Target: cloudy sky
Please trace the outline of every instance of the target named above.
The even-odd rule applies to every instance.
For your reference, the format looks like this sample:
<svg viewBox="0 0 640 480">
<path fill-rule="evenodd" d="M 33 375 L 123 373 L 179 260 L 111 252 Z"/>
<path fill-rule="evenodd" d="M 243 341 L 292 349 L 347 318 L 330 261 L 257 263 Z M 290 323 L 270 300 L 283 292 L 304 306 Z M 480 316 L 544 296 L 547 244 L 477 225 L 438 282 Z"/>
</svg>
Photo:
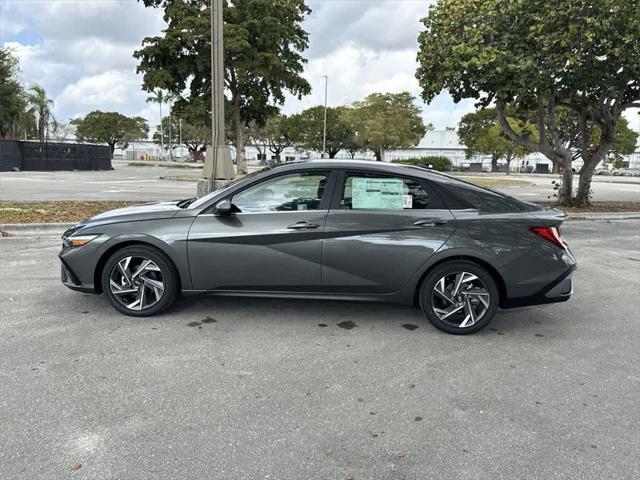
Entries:
<svg viewBox="0 0 640 480">
<path fill-rule="evenodd" d="M 158 34 L 163 28 L 162 11 L 146 8 L 135 0 L 0 0 L 0 43 L 12 48 L 21 61 L 23 82 L 28 85 L 34 82 L 43 85 L 55 103 L 55 117 L 63 121 L 96 109 L 116 111 L 131 115 L 141 115 L 157 125 L 157 106 L 145 102 L 146 94 L 140 90 L 141 78 L 135 73 L 136 63 L 132 56 L 145 36 Z M 416 67 L 417 35 L 420 29 L 419 19 L 425 15 L 431 0 L 311 0 L 310 5 L 313 11 L 304 23 L 310 34 L 310 46 L 306 54 L 309 61 L 304 74 L 314 91 L 302 100 L 289 98 L 284 107 L 285 113 L 295 113 L 306 107 L 322 103 L 324 96 L 324 75 L 329 75 L 329 105 L 348 104 L 373 92 L 397 92 L 407 90 L 419 98 L 419 89 L 414 74 Z M 473 110 L 473 103 L 469 101 L 454 104 L 445 92 L 428 105 L 419 101 L 425 120 L 439 129 L 456 125 L 462 115 Z M 631 125 L 636 126 L 638 117 L 634 114 Z"/>
</svg>

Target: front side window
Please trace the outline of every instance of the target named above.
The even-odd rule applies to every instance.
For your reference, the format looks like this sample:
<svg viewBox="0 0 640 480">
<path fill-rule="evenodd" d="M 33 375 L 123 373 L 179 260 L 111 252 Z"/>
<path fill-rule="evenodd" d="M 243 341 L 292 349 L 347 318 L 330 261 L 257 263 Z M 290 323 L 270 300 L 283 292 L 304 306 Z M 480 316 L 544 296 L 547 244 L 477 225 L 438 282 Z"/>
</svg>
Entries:
<svg viewBox="0 0 640 480">
<path fill-rule="evenodd" d="M 328 175 L 326 172 L 307 172 L 280 176 L 266 180 L 235 195 L 232 200 L 233 204 L 244 213 L 257 213 L 314 210 L 318 210 L 326 187 Z"/>
<path fill-rule="evenodd" d="M 388 176 L 352 174 L 345 177 L 340 205 L 340 209 L 367 210 L 396 210 L 441 208 L 439 200 L 427 191 L 421 183 L 414 179 Z"/>
</svg>

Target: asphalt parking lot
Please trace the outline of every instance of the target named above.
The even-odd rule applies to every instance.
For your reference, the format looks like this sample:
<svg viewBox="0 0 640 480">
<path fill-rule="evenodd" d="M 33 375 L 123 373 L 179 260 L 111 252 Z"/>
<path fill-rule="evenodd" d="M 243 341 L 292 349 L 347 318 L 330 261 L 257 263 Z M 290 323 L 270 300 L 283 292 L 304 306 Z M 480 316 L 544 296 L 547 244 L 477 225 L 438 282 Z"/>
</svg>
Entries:
<svg viewBox="0 0 640 480">
<path fill-rule="evenodd" d="M 565 235 L 579 261 L 575 295 L 569 303 L 501 312 L 489 329 L 467 337 L 448 336 L 429 326 L 417 310 L 395 306 L 333 302 L 199 297 L 181 301 L 169 312 L 157 318 L 135 319 L 118 315 L 102 297 L 71 292 L 60 284 L 57 257 L 59 239 L 54 236 L 0 238 L 0 376 L 0 478 L 15 479 L 339 479 L 640 479 L 640 407 L 640 368 L 638 344 L 640 325 L 640 221 L 596 222 L 566 222 Z"/>
<path fill-rule="evenodd" d="M 114 171 L 80 171 L 38 172 L 0 172 L 0 200 L 9 201 L 90 200 L 128 200 L 147 201 L 170 200 L 193 197 L 196 192 L 196 183 L 192 181 L 182 181 L 166 179 L 178 176 L 185 177 L 197 177 L 201 175 L 201 170 L 148 166 L 129 166 L 123 162 L 114 162 Z M 640 179 L 636 177 L 605 177 L 595 176 L 592 183 L 593 199 L 597 201 L 640 201 Z M 500 186 L 492 187 L 523 200 L 541 202 L 553 200 L 553 186 L 551 182 L 560 176 L 544 175 L 527 175 L 513 174 L 508 178 L 527 181 L 531 185 L 517 186 Z M 499 179 L 506 179 L 506 175 L 483 173 L 483 177 L 492 176 Z M 578 176 L 574 181 L 577 189 Z"/>
</svg>

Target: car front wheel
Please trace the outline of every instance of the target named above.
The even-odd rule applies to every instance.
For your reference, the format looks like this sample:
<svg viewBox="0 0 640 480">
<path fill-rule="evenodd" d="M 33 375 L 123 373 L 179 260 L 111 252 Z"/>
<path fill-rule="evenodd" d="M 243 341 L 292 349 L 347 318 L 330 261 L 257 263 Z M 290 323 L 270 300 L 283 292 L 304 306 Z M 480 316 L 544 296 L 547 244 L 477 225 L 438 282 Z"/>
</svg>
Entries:
<svg viewBox="0 0 640 480">
<path fill-rule="evenodd" d="M 420 293 L 420 307 L 430 322 L 439 329 L 448 333 L 461 335 L 473 333 L 485 327 L 493 318 L 497 310 L 499 298 L 498 290 L 495 280 L 486 270 L 473 262 L 465 261 L 453 261 L 442 264 L 429 273 L 423 282 Z"/>
<path fill-rule="evenodd" d="M 159 251 L 154 248 L 143 246 L 130 246 L 117 251 L 108 259 L 102 273 L 102 284 L 103 290 L 113 307 L 122 313 L 132 316 L 150 316 L 161 312 L 170 306 L 175 300 L 177 289 L 177 275 L 172 263 Z"/>
</svg>

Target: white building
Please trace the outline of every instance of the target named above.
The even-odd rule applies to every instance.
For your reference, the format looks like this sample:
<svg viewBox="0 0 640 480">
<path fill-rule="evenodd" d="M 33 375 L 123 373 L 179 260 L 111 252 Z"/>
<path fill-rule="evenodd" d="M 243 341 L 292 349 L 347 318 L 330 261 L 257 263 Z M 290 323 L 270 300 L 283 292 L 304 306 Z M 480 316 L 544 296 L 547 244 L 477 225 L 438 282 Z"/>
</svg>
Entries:
<svg viewBox="0 0 640 480">
<path fill-rule="evenodd" d="M 385 160 L 389 161 L 429 156 L 443 156 L 449 158 L 457 169 L 483 170 L 488 171 L 491 167 L 491 156 L 476 156 L 470 159 L 466 159 L 466 147 L 460 143 L 456 130 L 434 130 L 427 133 L 416 148 L 397 150 L 390 150 L 385 153 Z M 147 159 L 160 158 L 160 148 L 151 141 L 137 142 L 124 151 L 115 150 L 116 155 L 120 154 L 124 159 L 144 159 L 147 153 Z M 552 162 L 540 153 L 533 153 L 523 158 L 512 161 L 511 167 L 515 172 L 527 166 L 534 171 L 543 172 L 552 170 Z M 281 153 L 281 161 L 285 162 L 321 158 L 320 152 L 310 151 L 290 146 Z M 275 155 L 265 146 L 260 146 L 260 150 L 252 145 L 246 147 L 246 157 L 249 164 L 254 165 L 260 164 L 267 160 L 275 160 Z M 623 159 L 625 168 L 640 168 L 640 144 L 635 152 Z M 372 151 L 356 153 L 355 158 L 371 160 L 376 159 Z M 348 152 L 342 150 L 335 158 L 342 159 L 347 159 L 351 158 Z M 177 148 L 173 158 L 180 160 L 184 159 Z M 577 171 L 581 166 L 581 160 L 577 160 L 574 164 Z M 506 162 L 499 160 L 499 166 L 506 169 Z M 186 149 L 181 150 L 186 157 Z M 235 150 L 231 147 L 233 156 Z"/>
</svg>

